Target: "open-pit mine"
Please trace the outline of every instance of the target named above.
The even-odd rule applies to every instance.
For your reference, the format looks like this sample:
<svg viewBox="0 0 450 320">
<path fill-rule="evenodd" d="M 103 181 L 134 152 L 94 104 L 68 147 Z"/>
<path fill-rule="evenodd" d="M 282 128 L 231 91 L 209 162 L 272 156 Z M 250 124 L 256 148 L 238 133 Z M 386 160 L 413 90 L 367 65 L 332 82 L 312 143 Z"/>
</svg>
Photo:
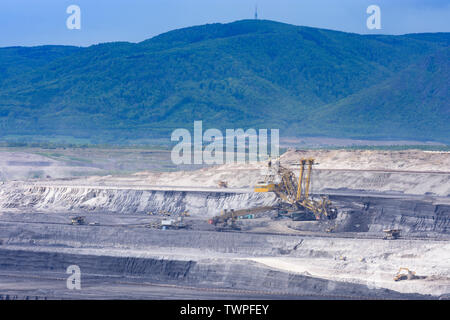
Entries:
<svg viewBox="0 0 450 320">
<path fill-rule="evenodd" d="M 276 160 L 253 163 L 210 166 L 188 171 L 152 167 L 121 172 L 115 168 L 107 168 L 108 160 L 99 164 L 83 161 L 83 150 L 76 157 L 54 156 L 35 151 L 2 149 L 0 156 L 0 299 L 128 299 L 446 299 L 450 297 L 450 153 L 441 151 L 289 150 Z M 68 266 L 78 266 L 80 273 L 80 288 L 69 288 Z"/>
</svg>

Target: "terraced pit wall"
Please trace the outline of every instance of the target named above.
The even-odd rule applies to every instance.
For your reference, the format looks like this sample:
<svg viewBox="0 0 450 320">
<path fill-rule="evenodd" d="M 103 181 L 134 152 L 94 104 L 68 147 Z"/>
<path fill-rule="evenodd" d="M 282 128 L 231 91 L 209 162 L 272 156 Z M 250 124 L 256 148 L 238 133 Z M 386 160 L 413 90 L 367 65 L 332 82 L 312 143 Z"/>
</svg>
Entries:
<svg viewBox="0 0 450 320">
<path fill-rule="evenodd" d="M 149 212 L 167 211 L 176 214 L 186 211 L 192 216 L 207 218 L 219 214 L 222 209 L 239 209 L 273 205 L 277 204 L 276 197 L 271 193 L 252 193 L 165 191 L 157 191 L 145 190 L 77 187 L 23 186 L 16 184 L 5 184 L 0 190 L 0 208 L 7 210 L 50 212 L 86 213 L 105 212 L 124 214 L 145 214 Z M 450 224 L 450 205 L 437 203 L 433 201 L 409 199 L 393 199 L 378 197 L 339 196 L 335 195 L 330 197 L 334 204 L 338 206 L 340 212 L 336 221 L 336 231 L 347 232 L 371 232 L 378 233 L 387 228 L 401 228 L 405 233 L 433 233 L 444 234 L 449 232 Z"/>
<path fill-rule="evenodd" d="M 175 214 L 186 211 L 194 216 L 209 217 L 219 214 L 222 209 L 238 209 L 274 205 L 276 201 L 274 194 L 250 193 L 210 192 L 163 191 L 124 189 L 74 187 L 22 186 L 18 184 L 6 184 L 0 188 L 0 208 L 8 209 L 30 210 L 50 212 L 60 211 L 77 212 L 82 211 L 91 212 L 139 213 L 157 212 L 161 209 Z"/>
</svg>

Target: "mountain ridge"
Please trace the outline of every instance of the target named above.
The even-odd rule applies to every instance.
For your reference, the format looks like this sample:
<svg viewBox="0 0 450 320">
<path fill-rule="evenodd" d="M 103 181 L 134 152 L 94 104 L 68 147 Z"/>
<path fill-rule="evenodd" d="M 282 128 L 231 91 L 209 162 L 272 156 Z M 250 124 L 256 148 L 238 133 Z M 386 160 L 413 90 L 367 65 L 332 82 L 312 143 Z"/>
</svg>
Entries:
<svg viewBox="0 0 450 320">
<path fill-rule="evenodd" d="M 94 142 L 121 141 L 125 143 L 139 137 L 169 137 L 172 130 L 180 127 L 190 129 L 194 120 L 203 120 L 204 127 L 229 128 L 280 128 L 282 135 L 297 136 L 313 135 L 346 138 L 428 140 L 450 142 L 448 126 L 449 116 L 448 88 L 449 68 L 448 55 L 449 33 L 413 34 L 399 36 L 377 35 L 361 35 L 329 30 L 295 26 L 267 20 L 242 20 L 227 24 L 209 24 L 170 31 L 139 43 L 120 42 L 106 43 L 87 47 L 53 46 L 0 48 L 0 132 L 1 136 L 16 135 L 67 135 L 90 139 Z"/>
</svg>

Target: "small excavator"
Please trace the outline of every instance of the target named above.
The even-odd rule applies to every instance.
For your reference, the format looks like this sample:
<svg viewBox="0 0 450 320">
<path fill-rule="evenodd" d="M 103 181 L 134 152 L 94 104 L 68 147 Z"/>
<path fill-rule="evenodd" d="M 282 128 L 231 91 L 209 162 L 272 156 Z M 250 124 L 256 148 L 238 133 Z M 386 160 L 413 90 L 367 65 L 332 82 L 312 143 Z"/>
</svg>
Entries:
<svg viewBox="0 0 450 320">
<path fill-rule="evenodd" d="M 411 280 L 418 279 L 423 278 L 418 276 L 417 277 L 416 272 L 415 272 L 407 268 L 403 267 L 402 266 L 394 277 L 394 281 Z"/>
<path fill-rule="evenodd" d="M 221 214 L 210 219 L 209 219 L 208 223 L 215 226 L 217 231 L 230 230 L 240 230 L 239 226 L 236 224 L 236 220 L 243 217 L 254 214 L 270 211 L 276 209 L 271 206 L 266 206 L 264 207 L 260 207 L 247 209 L 235 210 L 231 209 L 230 211 L 226 209 L 222 210 Z"/>
<path fill-rule="evenodd" d="M 228 188 L 228 183 L 225 181 L 219 181 L 218 183 L 218 187 L 221 188 Z"/>
</svg>

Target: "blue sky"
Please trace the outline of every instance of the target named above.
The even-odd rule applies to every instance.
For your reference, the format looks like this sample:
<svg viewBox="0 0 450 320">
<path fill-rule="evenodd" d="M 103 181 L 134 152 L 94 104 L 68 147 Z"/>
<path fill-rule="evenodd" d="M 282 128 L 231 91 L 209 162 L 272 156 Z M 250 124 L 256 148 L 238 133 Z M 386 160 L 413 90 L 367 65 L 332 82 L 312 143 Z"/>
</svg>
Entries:
<svg viewBox="0 0 450 320">
<path fill-rule="evenodd" d="M 253 17 L 256 3 L 260 18 L 295 24 L 359 33 L 371 33 L 400 34 L 422 32 L 450 32 L 450 0 L 68 0 L 0 0 L 0 47 L 20 45 L 28 46 L 46 44 L 61 44 L 85 46 L 102 42 L 119 41 L 138 42 L 167 31 L 188 26 L 219 22 L 224 23 Z M 67 30 L 66 25 L 67 14 L 65 9 L 72 4 L 77 4 L 81 9 L 81 30 Z M 373 3 L 381 8 L 381 30 L 368 30 L 366 26 L 367 13 L 366 8 Z"/>
</svg>

